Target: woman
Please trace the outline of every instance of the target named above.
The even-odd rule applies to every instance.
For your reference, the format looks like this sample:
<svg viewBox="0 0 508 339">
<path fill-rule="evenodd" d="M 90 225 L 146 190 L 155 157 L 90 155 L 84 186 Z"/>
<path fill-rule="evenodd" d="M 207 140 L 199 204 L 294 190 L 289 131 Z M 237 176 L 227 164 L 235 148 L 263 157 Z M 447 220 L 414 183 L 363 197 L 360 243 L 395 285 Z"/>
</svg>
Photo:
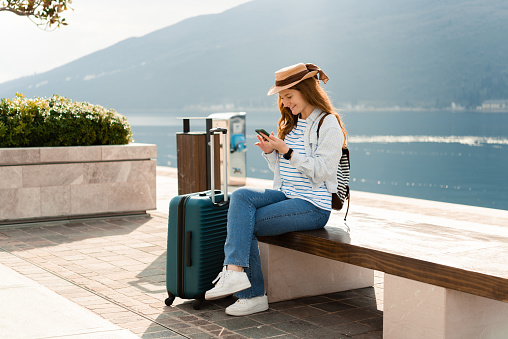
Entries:
<svg viewBox="0 0 508 339">
<path fill-rule="evenodd" d="M 319 79 L 325 83 L 328 79 L 324 72 L 315 65 L 299 63 L 282 69 L 275 73 L 276 82 L 267 95 L 279 94 L 278 101 L 281 117 L 278 123 L 278 135 L 258 135 L 257 146 L 262 150 L 270 168 L 274 173 L 273 189 L 241 188 L 232 193 L 228 216 L 224 268 L 213 283 L 217 283 L 214 288 L 206 292 L 205 299 L 212 300 L 235 294 L 239 300 L 225 310 L 227 314 L 237 316 L 246 315 L 268 310 L 268 301 L 265 292 L 259 252 L 256 236 L 267 236 L 283 234 L 287 232 L 319 229 L 325 227 L 331 212 L 331 194 L 337 191 L 337 178 L 336 173 L 342 150 L 347 142 L 347 134 L 339 116 L 334 110 L 327 95 L 320 85 Z M 327 115 L 324 119 L 317 134 L 319 121 L 323 115 Z"/>
</svg>

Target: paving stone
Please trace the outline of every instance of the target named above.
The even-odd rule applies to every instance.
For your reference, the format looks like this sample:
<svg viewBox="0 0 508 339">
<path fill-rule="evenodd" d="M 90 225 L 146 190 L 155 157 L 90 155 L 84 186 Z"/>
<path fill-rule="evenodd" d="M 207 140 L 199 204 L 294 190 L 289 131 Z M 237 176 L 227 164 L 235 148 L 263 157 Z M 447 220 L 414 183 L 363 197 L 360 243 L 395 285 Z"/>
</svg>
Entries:
<svg viewBox="0 0 508 339">
<path fill-rule="evenodd" d="M 205 303 L 211 303 L 220 307 L 224 309 L 225 308 L 231 305 L 236 302 L 238 298 L 237 298 L 233 296 L 230 296 L 225 298 L 212 301 L 205 301 Z"/>
<path fill-rule="evenodd" d="M 306 331 L 316 330 L 320 328 L 322 328 L 321 327 L 315 324 L 313 324 L 307 321 L 301 320 L 292 320 L 290 321 L 273 324 L 273 327 L 277 328 L 285 332 L 298 335 L 298 333 L 300 333 Z"/>
<path fill-rule="evenodd" d="M 280 311 L 294 317 L 299 318 L 305 318 L 317 316 L 326 314 L 328 313 L 320 309 L 309 306 L 304 307 L 304 306 L 300 307 L 296 307 Z"/>
<path fill-rule="evenodd" d="M 348 322 L 350 323 L 346 323 L 335 325 L 328 327 L 329 329 L 337 332 L 343 334 L 350 336 L 366 333 L 368 332 L 372 332 L 374 329 L 367 325 L 362 324 L 358 322 Z"/>
<path fill-rule="evenodd" d="M 345 323 L 350 322 L 350 320 L 345 318 L 341 316 L 337 313 L 330 313 L 332 314 L 328 314 L 312 317 L 306 318 L 305 320 L 318 325 L 326 327 L 327 326 L 333 326 L 333 325 Z"/>
<path fill-rule="evenodd" d="M 360 321 L 366 319 L 378 317 L 378 315 L 365 309 L 356 308 L 338 312 L 336 314 L 351 321 Z"/>
<path fill-rule="evenodd" d="M 354 308 L 356 308 L 354 306 L 343 303 L 339 301 L 332 301 L 334 302 L 330 302 L 318 304 L 313 305 L 313 307 L 323 310 L 327 312 L 335 312 L 347 310 Z"/>
<path fill-rule="evenodd" d="M 147 339 L 155 339 L 170 338 L 174 338 L 178 336 L 183 338 L 183 336 L 173 331 L 169 330 L 162 330 L 164 331 L 150 332 L 139 334 L 140 338 Z"/>
<path fill-rule="evenodd" d="M 305 331 L 298 333 L 298 336 L 302 338 L 309 338 L 330 339 L 345 339 L 350 338 L 350 337 L 344 334 L 339 333 L 336 331 L 328 327 L 324 328 L 314 329 L 313 330 Z"/>
<path fill-rule="evenodd" d="M 210 323 L 205 325 L 199 325 L 201 326 L 199 327 L 208 332 L 216 331 L 220 331 L 225 328 L 216 324 Z"/>
<path fill-rule="evenodd" d="M 367 297 L 360 296 L 346 299 L 342 299 L 341 302 L 347 304 L 357 307 L 372 307 L 376 306 L 376 299 Z"/>
<path fill-rule="evenodd" d="M 325 296 L 311 296 L 313 297 L 300 298 L 295 300 L 295 301 L 306 305 L 310 305 L 320 303 L 330 302 L 330 298 L 329 298 Z"/>
<path fill-rule="evenodd" d="M 190 326 L 188 327 L 179 329 L 179 333 L 186 335 L 195 334 L 204 333 L 206 332 L 202 329 L 196 326 Z"/>
<path fill-rule="evenodd" d="M 346 291 L 333 293 L 324 295 L 325 297 L 336 300 L 346 299 L 356 297 L 358 296 L 358 294 L 355 289 L 351 291 Z"/>
<path fill-rule="evenodd" d="M 272 324 L 282 322 L 286 322 L 292 320 L 296 320 L 296 318 L 285 313 L 277 311 L 270 310 L 270 311 L 260 313 L 248 316 L 249 318 L 262 323 L 267 324 Z"/>
<path fill-rule="evenodd" d="M 244 338 L 244 336 L 241 336 L 241 335 L 234 332 L 228 330 L 223 327 L 220 327 L 220 330 L 214 330 L 210 331 L 211 334 L 221 338 L 230 338 L 230 336 L 236 336 Z"/>
<path fill-rule="evenodd" d="M 288 301 L 284 301 L 270 304 L 270 308 L 274 309 L 275 310 L 282 310 L 297 307 L 304 305 L 296 300 L 292 300 Z"/>
<path fill-rule="evenodd" d="M 377 316 L 377 317 L 366 319 L 359 321 L 361 323 L 369 326 L 375 330 L 382 330 L 383 328 L 383 320 L 382 316 Z"/>
<path fill-rule="evenodd" d="M 192 322 L 197 320 L 199 319 L 195 316 L 191 315 L 186 315 L 184 316 L 177 317 L 182 321 L 187 322 Z"/>
<path fill-rule="evenodd" d="M 247 328 L 248 329 L 237 330 L 238 333 L 245 336 L 249 338 L 267 338 L 285 334 L 284 332 L 278 329 L 274 328 L 270 326 L 265 325 L 263 326 L 259 326 Z"/>
<path fill-rule="evenodd" d="M 189 322 L 194 326 L 200 326 L 198 327 L 203 328 L 204 326 L 208 326 L 210 325 L 214 326 L 214 324 L 208 321 L 203 319 L 199 319 L 199 320 Z"/>
<path fill-rule="evenodd" d="M 158 319 L 157 317 L 157 322 L 163 325 L 167 326 L 171 328 L 176 328 L 175 325 L 183 323 L 181 321 L 175 318 L 162 318 L 161 320 L 160 316 Z"/>
<path fill-rule="evenodd" d="M 234 317 L 236 318 L 229 317 L 229 319 L 215 321 L 215 323 L 228 329 L 233 331 L 250 327 L 259 326 L 263 325 L 262 324 L 246 317 Z"/>
<path fill-rule="evenodd" d="M 187 336 L 193 339 L 208 339 L 217 338 L 213 334 L 204 332 L 199 332 L 201 333 L 196 333 L 190 334 Z"/>
<path fill-rule="evenodd" d="M 211 322 L 216 322 L 221 320 L 230 319 L 231 317 L 226 314 L 225 314 L 224 310 L 215 310 L 203 312 L 202 313 L 200 309 L 200 313 L 197 313 L 196 315 Z"/>
<path fill-rule="evenodd" d="M 352 336 L 352 338 L 357 339 L 382 339 L 383 337 L 383 332 L 381 331 L 372 331 L 374 332 L 370 332 L 362 334 Z"/>
<path fill-rule="evenodd" d="M 228 339 L 243 339 L 248 338 L 244 336 L 239 334 L 233 334 L 231 335 L 226 336 L 222 337 L 221 335 L 221 338 Z"/>
<path fill-rule="evenodd" d="M 130 329 L 131 332 L 135 334 L 139 335 L 143 333 L 158 332 L 165 330 L 166 330 L 166 328 L 160 325 L 156 324 L 145 327 L 141 327 L 135 328 Z"/>
</svg>

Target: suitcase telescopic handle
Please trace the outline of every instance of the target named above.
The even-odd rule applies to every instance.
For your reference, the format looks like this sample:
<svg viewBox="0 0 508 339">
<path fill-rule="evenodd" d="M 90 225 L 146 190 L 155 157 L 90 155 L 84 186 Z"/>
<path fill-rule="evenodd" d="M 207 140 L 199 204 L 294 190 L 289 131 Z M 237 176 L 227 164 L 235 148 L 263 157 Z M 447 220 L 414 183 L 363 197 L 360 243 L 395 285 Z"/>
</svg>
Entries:
<svg viewBox="0 0 508 339">
<path fill-rule="evenodd" d="M 215 162 L 214 158 L 215 154 L 214 150 L 214 144 L 215 140 L 214 136 L 217 132 L 225 135 L 224 138 L 226 138 L 227 132 L 226 128 L 217 127 L 210 130 L 210 144 L 211 150 L 210 154 L 211 170 L 211 193 L 212 203 L 215 204 L 215 165 L 214 167 Z M 223 165 L 224 167 L 223 173 L 224 171 L 224 204 L 227 204 L 228 200 L 228 193 L 227 170 L 228 165 L 227 160 L 228 154 L 226 144 L 226 139 L 223 145 L 224 157 Z"/>
</svg>

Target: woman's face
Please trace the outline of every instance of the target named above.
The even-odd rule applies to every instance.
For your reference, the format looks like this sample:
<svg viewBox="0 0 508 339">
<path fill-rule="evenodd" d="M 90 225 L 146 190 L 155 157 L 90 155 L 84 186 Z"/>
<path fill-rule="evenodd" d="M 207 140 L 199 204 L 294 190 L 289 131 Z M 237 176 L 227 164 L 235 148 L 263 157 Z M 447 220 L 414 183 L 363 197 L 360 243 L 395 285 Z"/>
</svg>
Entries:
<svg viewBox="0 0 508 339">
<path fill-rule="evenodd" d="M 304 119 L 308 117 L 313 111 L 314 107 L 311 107 L 309 103 L 304 99 L 302 95 L 298 90 L 292 89 L 286 89 L 279 92 L 280 98 L 284 106 L 290 109 L 293 115 L 301 114 Z"/>
</svg>

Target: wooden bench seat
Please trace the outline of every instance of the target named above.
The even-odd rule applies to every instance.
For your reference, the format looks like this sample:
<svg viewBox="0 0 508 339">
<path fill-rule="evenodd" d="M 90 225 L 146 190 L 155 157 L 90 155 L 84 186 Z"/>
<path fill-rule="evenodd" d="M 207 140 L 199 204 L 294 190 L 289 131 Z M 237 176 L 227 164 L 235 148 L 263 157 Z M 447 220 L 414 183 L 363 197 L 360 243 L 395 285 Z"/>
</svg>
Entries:
<svg viewBox="0 0 508 339">
<path fill-rule="evenodd" d="M 331 227 L 325 227 L 325 229 L 313 231 L 288 233 L 283 235 L 270 237 L 259 237 L 258 241 L 347 263 L 384 272 L 401 277 L 477 295 L 496 300 L 508 302 L 508 277 L 497 276 L 438 263 L 431 260 L 438 257 L 436 253 L 429 253 L 429 260 L 416 259 L 405 255 L 352 244 L 344 241 L 346 237 L 342 229 Z"/>
<path fill-rule="evenodd" d="M 508 338 L 508 211 L 503 211 L 396 197 L 391 197 L 355 192 L 355 202 L 348 217 L 349 235 L 345 230 L 341 213 L 334 213 L 327 226 L 322 230 L 288 233 L 284 235 L 258 238 L 262 252 L 267 250 L 266 246 L 275 246 L 365 268 L 385 272 L 384 293 L 384 338 Z M 270 285 L 266 289 L 270 297 Z M 273 261 L 265 257 L 264 261 Z"/>
</svg>

